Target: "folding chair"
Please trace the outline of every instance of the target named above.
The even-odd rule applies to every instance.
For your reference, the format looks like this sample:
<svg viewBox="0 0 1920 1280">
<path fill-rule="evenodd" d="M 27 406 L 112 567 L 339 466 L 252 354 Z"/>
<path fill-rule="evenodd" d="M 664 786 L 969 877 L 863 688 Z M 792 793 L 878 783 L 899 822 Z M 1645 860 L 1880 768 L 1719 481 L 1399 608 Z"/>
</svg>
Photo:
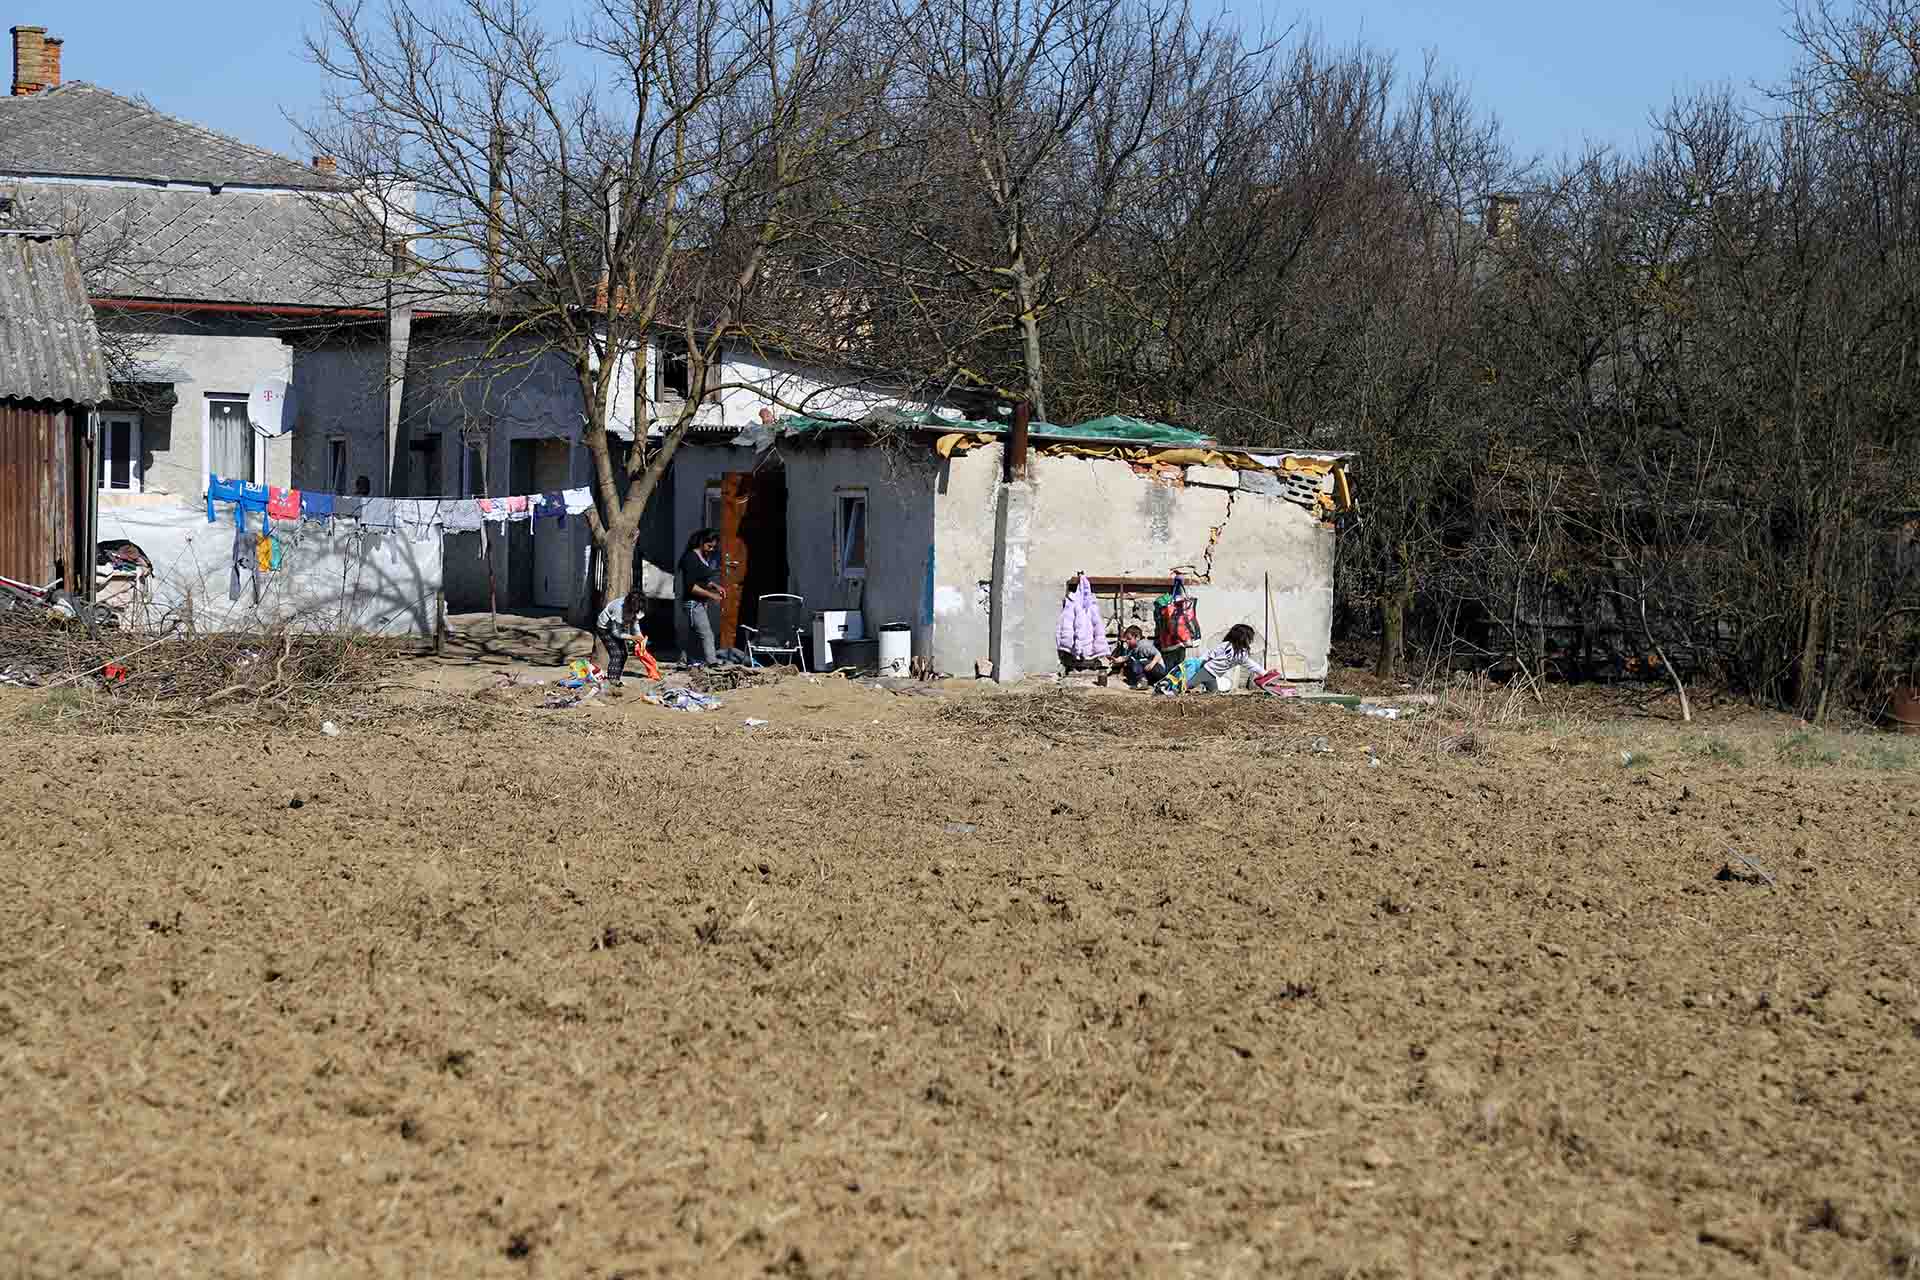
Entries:
<svg viewBox="0 0 1920 1280">
<path fill-rule="evenodd" d="M 750 666 L 759 666 L 761 656 L 779 657 L 782 663 L 789 662 L 804 672 L 806 668 L 802 637 L 805 614 L 803 597 L 790 594 L 770 594 L 760 596 L 758 603 L 758 626 L 739 625 L 738 630 L 747 637 L 745 645 Z"/>
</svg>

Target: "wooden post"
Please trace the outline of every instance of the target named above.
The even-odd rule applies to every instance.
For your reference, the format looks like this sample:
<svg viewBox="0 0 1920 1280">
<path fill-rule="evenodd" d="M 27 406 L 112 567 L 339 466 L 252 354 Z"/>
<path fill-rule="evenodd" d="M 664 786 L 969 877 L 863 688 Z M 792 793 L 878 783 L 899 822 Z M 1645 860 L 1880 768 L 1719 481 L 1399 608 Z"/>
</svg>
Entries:
<svg viewBox="0 0 1920 1280">
<path fill-rule="evenodd" d="M 1015 404 L 1012 426 L 1007 448 L 1007 479 L 1012 480 L 1022 480 L 1026 477 L 1031 407 L 1029 401 L 1023 400 Z"/>
<path fill-rule="evenodd" d="M 1270 637 L 1273 615 L 1270 591 L 1270 572 L 1263 572 L 1263 649 L 1262 664 L 1264 670 L 1271 670 L 1269 659 Z"/>
<path fill-rule="evenodd" d="M 445 656 L 448 634 L 447 627 L 444 587 L 436 591 L 436 622 L 434 642 L 434 651 L 437 656 Z"/>
</svg>

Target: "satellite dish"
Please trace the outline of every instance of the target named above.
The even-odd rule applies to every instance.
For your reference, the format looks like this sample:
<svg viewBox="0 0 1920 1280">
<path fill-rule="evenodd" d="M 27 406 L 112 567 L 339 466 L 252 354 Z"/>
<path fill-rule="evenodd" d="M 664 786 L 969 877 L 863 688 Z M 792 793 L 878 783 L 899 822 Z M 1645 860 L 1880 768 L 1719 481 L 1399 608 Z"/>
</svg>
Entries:
<svg viewBox="0 0 1920 1280">
<path fill-rule="evenodd" d="M 278 379 L 264 379 L 252 387 L 248 401 L 248 415 L 251 425 L 261 434 L 268 437 L 286 436 L 293 430 L 295 417 L 292 389 L 288 382 Z"/>
</svg>

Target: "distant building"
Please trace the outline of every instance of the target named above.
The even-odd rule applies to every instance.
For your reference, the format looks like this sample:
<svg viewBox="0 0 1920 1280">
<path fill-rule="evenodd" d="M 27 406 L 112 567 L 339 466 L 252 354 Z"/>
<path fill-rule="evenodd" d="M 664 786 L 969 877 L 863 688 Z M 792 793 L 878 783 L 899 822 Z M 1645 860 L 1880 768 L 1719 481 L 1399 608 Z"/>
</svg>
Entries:
<svg viewBox="0 0 1920 1280">
<path fill-rule="evenodd" d="M 82 275 L 98 316 L 113 393 L 101 405 L 101 484 L 104 507 L 198 500 L 209 472 L 262 482 L 286 484 L 292 469 L 292 440 L 266 436 L 248 425 L 254 388 L 291 377 L 291 354 L 282 327 L 381 303 L 382 285 L 358 251 L 330 235 L 323 202 L 351 197 L 324 157 L 309 166 L 196 125 L 95 85 L 62 80 L 62 42 L 37 26 L 14 26 L 12 93 L 0 99 L 0 224 L 48 226 L 72 234 Z M 384 480 L 383 456 L 345 459 L 348 470 Z"/>
</svg>

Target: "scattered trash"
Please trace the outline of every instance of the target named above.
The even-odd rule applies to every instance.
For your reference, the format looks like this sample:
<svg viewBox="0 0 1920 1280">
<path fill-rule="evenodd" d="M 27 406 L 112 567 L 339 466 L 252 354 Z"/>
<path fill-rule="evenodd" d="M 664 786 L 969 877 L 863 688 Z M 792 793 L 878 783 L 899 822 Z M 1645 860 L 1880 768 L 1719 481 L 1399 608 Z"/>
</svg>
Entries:
<svg viewBox="0 0 1920 1280">
<path fill-rule="evenodd" d="M 971 834 L 979 830 L 976 824 L 961 822 L 950 822 L 945 825 L 944 830 L 946 834 Z"/>
<path fill-rule="evenodd" d="M 1333 750 L 1325 736 L 1316 736 L 1309 741 L 1309 750 L 1317 754 L 1331 754 Z"/>
<path fill-rule="evenodd" d="M 645 694 L 646 702 L 668 709 L 687 711 L 705 711 L 717 708 L 723 705 L 719 698 L 684 688 L 677 688 Z"/>
<path fill-rule="evenodd" d="M 747 728 L 753 728 L 764 727 L 768 725 L 769 721 L 765 719 L 752 718 L 748 718 L 743 722 Z"/>
<path fill-rule="evenodd" d="M 327 736 L 339 736 L 340 731 L 336 725 L 330 721 L 325 721 L 321 726 L 320 732 Z"/>
<path fill-rule="evenodd" d="M 1397 720 L 1402 713 L 1400 708 L 1380 705 L 1362 705 L 1354 708 L 1363 715 L 1390 720 Z"/>
<path fill-rule="evenodd" d="M 101 670 L 102 677 L 109 683 L 123 683 L 128 679 L 130 672 L 126 666 L 116 663 L 108 663 Z"/>
<path fill-rule="evenodd" d="M 550 692 L 546 694 L 543 703 L 546 708 L 555 709 L 563 709 L 576 706 L 600 693 L 600 687 L 590 682 L 582 681 L 579 688 L 571 692 Z M 571 684 L 574 682 L 563 682 L 563 684 Z"/>
<path fill-rule="evenodd" d="M 1631 766 L 1634 757 L 1632 753 L 1628 751 L 1622 751 L 1620 754 L 1623 767 Z"/>
<path fill-rule="evenodd" d="M 543 686 L 546 682 L 543 678 L 522 676 L 516 673 L 498 673 L 496 677 L 496 688 L 503 688 L 533 686 Z"/>
<path fill-rule="evenodd" d="M 9 665 L 0 670 L 0 685 L 31 688 L 39 686 L 41 673 L 37 668 L 29 666 L 17 666 Z"/>
</svg>

